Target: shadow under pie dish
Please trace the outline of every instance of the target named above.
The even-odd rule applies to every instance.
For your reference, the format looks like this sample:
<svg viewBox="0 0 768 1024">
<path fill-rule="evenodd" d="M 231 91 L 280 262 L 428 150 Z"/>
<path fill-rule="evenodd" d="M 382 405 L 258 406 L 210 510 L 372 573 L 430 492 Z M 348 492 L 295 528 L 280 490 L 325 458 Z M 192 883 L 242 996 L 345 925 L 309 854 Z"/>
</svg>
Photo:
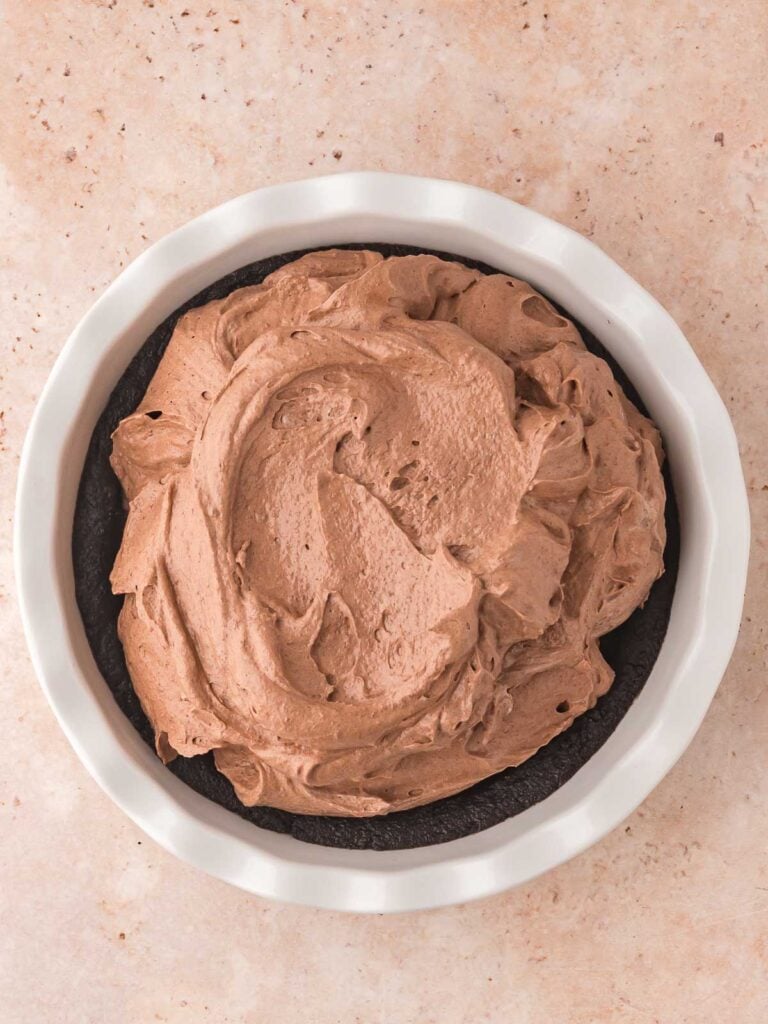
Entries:
<svg viewBox="0 0 768 1024">
<path fill-rule="evenodd" d="M 198 791 L 259 825 L 327 845 L 392 849 L 448 841 L 498 823 L 548 795 L 574 773 L 609 735 L 647 678 L 664 637 L 677 567 L 677 517 L 670 500 L 666 524 L 661 442 L 626 378 L 600 345 L 525 283 L 459 257 L 403 247 L 371 245 L 281 255 L 240 269 L 196 296 L 154 331 L 119 382 L 90 442 L 75 516 L 74 559 L 78 601 L 96 660 L 124 710 L 175 773 Z M 657 583 L 668 529 L 667 573 Z"/>
<path fill-rule="evenodd" d="M 677 325 L 652 297 L 592 243 L 552 220 L 495 194 L 456 182 L 367 172 L 336 175 L 265 188 L 234 199 L 175 230 L 131 263 L 88 311 L 63 348 L 32 416 L 20 464 L 13 540 L 19 604 L 32 661 L 43 691 L 79 759 L 108 795 L 144 832 L 177 857 L 254 894 L 293 902 L 358 912 L 395 912 L 455 903 L 499 892 L 564 862 L 614 829 L 657 785 L 691 741 L 713 697 L 738 633 L 748 559 L 748 507 L 735 436 L 725 407 Z M 105 489 L 95 488 L 91 535 L 80 538 L 111 557 L 91 560 L 88 578 L 114 627 L 87 631 L 76 597 L 72 539 L 81 474 L 97 423 L 106 409 L 114 415 L 113 427 L 137 408 L 160 359 L 141 371 L 147 348 L 110 402 L 112 392 L 150 335 L 159 346 L 168 342 L 156 331 L 175 311 L 223 295 L 244 283 L 237 271 L 281 254 L 374 241 L 450 253 L 528 281 L 577 323 L 589 347 L 593 335 L 627 373 L 663 438 L 675 491 L 668 487 L 666 569 L 643 608 L 599 644 L 617 679 L 595 707 L 516 769 L 514 790 L 503 771 L 452 797 L 387 815 L 361 818 L 293 814 L 240 804 L 226 778 L 214 769 L 211 754 L 162 763 L 127 674 L 118 678 L 123 655 L 114 626 L 122 600 L 111 593 L 109 576 L 125 523 L 120 488 L 112 473 L 105 488 L 114 499 L 105 513 Z M 632 654 L 629 627 L 644 616 L 643 635 L 651 637 L 658 614 L 664 639 Z M 660 589 L 671 586 L 679 523 L 680 549 L 670 611 L 655 605 Z M 579 736 L 582 766 L 574 772 L 573 745 Z M 201 784 L 220 787 L 211 800 L 200 794 Z M 209 287 L 231 276 L 222 293 L 208 294 Z M 652 667 L 644 684 L 637 685 L 642 663 Z M 80 577 L 80 598 L 89 584 Z"/>
</svg>

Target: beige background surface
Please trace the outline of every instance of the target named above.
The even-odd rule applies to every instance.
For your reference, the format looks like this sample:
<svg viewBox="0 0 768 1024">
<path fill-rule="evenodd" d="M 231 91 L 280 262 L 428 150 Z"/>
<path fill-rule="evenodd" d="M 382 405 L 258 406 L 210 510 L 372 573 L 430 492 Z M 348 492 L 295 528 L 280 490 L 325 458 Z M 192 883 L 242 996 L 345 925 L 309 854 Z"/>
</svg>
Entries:
<svg viewBox="0 0 768 1024">
<path fill-rule="evenodd" d="M 766 654 L 768 311 L 768 9 L 766 0 L 515 2 L 270 2 L 126 0 L 6 0 L 0 6 L 1 156 L 0 575 L 0 1019 L 6 1024 L 92 1022 L 417 1022 L 748 1023 L 768 1020 L 768 827 Z M 332 171 L 363 168 L 405 171 L 472 181 L 531 205 L 592 237 L 662 301 L 681 324 L 728 404 L 739 433 L 755 522 L 751 583 L 738 650 L 705 724 L 684 758 L 640 810 L 597 848 L 524 888 L 478 904 L 396 918 L 354 917 L 269 904 L 204 876 L 156 848 L 97 789 L 66 744 L 34 680 L 14 602 L 10 529 L 18 454 L 34 403 L 69 330 L 115 274 L 151 242 L 213 204 L 260 185 Z"/>
</svg>

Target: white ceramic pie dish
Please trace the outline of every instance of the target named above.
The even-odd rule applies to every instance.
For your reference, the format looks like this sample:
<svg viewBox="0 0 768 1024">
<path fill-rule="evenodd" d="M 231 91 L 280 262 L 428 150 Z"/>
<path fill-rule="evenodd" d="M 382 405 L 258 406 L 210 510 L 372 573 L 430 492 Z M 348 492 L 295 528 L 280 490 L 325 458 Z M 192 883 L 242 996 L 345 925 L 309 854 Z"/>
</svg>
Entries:
<svg viewBox="0 0 768 1024">
<path fill-rule="evenodd" d="M 378 173 L 352 173 L 260 189 L 211 210 L 155 244 L 125 270 L 85 316 L 64 347 L 37 406 L 21 458 L 15 526 L 16 571 L 24 626 L 37 675 L 59 722 L 86 768 L 119 806 L 162 847 L 218 877 L 259 895 L 310 905 L 361 912 L 389 912 L 444 905 L 486 896 L 523 882 L 575 855 L 613 829 L 650 793 L 687 747 L 708 708 L 732 652 L 741 616 L 749 547 L 748 505 L 735 435 L 724 405 L 678 327 L 656 301 L 593 244 L 567 228 L 495 194 L 459 183 Z M 296 249 L 356 241 L 400 243 L 449 251 L 479 260 L 532 282 L 592 331 L 625 369 L 664 435 L 680 511 L 682 547 L 670 625 L 657 662 L 639 697 L 604 746 L 558 791 L 521 814 L 473 836 L 426 848 L 385 852 L 324 848 L 261 829 L 198 795 L 163 767 L 121 712 L 94 662 L 75 601 L 70 541 L 76 493 L 89 438 L 108 397 L 127 364 L 158 323 L 206 285 L 255 260 Z"/>
</svg>

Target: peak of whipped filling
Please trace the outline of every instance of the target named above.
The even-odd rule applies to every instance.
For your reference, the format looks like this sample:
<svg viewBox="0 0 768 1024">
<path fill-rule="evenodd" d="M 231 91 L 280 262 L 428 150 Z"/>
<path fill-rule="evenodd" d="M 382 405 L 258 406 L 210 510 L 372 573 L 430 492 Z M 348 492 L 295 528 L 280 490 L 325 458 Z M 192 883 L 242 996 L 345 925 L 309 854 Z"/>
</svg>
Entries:
<svg viewBox="0 0 768 1024">
<path fill-rule="evenodd" d="M 659 434 L 623 394 L 606 363 L 586 350 L 575 327 L 524 282 L 425 255 L 385 258 L 374 252 L 333 250 L 304 256 L 268 277 L 181 317 L 142 403 L 114 433 L 112 463 L 130 504 L 127 525 L 111 578 L 114 591 L 126 595 L 118 626 L 134 687 L 155 730 L 158 754 L 165 760 L 210 751 L 245 805 L 262 803 L 298 812 L 365 816 L 402 809 L 449 795 L 532 755 L 607 692 L 614 676 L 599 651 L 598 638 L 627 619 L 663 570 L 665 495 Z"/>
</svg>

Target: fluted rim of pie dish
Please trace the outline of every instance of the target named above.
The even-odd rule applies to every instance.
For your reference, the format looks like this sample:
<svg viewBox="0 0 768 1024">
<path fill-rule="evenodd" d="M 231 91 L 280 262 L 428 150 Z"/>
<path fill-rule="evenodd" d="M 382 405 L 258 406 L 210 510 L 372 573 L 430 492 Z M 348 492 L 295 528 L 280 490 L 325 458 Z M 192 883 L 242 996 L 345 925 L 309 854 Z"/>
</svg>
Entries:
<svg viewBox="0 0 768 1024">
<path fill-rule="evenodd" d="M 725 406 L 678 326 L 658 302 L 595 245 L 567 227 L 499 195 L 458 182 L 374 172 L 354 172 L 261 188 L 218 206 L 158 241 L 124 270 L 87 313 L 66 342 L 38 402 L 23 449 L 18 482 L 14 546 L 19 600 L 28 645 L 40 684 L 73 748 L 91 775 L 132 820 L 165 849 L 213 875 L 260 896 L 319 907 L 358 912 L 394 912 L 447 905 L 492 895 L 563 863 L 609 833 L 642 802 L 681 756 L 699 727 L 727 665 L 738 633 L 746 581 L 750 530 L 746 492 L 735 434 Z M 392 851 L 354 850 L 317 846 L 255 826 L 198 794 L 165 769 L 120 710 L 95 663 L 75 601 L 71 538 L 77 488 L 90 436 L 109 395 L 134 354 L 157 325 L 193 295 L 227 273 L 265 257 L 304 248 L 372 241 L 451 251 L 529 280 L 593 333 L 624 368 L 663 435 L 681 516 L 680 568 L 667 633 L 653 670 L 638 697 L 607 741 L 574 776 L 544 800 L 516 816 L 476 834 L 439 845 Z"/>
</svg>

